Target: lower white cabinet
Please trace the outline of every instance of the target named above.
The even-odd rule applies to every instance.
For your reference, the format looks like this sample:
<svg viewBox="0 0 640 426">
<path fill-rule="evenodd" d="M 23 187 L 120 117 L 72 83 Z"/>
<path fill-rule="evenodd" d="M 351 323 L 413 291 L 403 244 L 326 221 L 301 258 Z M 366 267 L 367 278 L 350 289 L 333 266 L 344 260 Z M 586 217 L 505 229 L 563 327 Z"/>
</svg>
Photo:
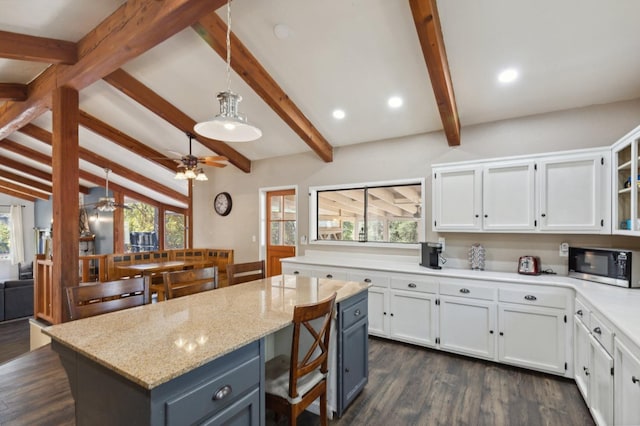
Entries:
<svg viewBox="0 0 640 426">
<path fill-rule="evenodd" d="M 440 301 L 440 333 L 439 340 L 441 349 L 458 353 L 491 360 L 495 359 L 496 335 L 496 303 L 488 301 L 466 298 L 447 296 L 441 296 Z"/>
<path fill-rule="evenodd" d="M 370 287 L 368 293 L 368 312 L 369 316 L 368 333 L 371 335 L 382 337 L 388 337 L 389 333 L 388 318 L 388 289 L 377 287 Z"/>
<path fill-rule="evenodd" d="M 574 377 L 578 388 L 587 404 L 589 406 L 589 395 L 590 363 L 590 333 L 586 325 L 581 320 L 581 318 L 576 315 L 574 319 L 574 360 L 575 372 Z"/>
<path fill-rule="evenodd" d="M 436 294 L 425 293 L 397 290 L 390 290 L 390 301 L 389 336 L 396 340 L 432 347 L 436 345 L 436 326 L 435 322 L 436 300 Z"/>
<path fill-rule="evenodd" d="M 614 392 L 615 396 L 614 413 L 615 425 L 640 425 L 640 361 L 628 347 L 620 339 L 616 338 L 614 353 L 614 361 L 615 365 L 614 376 Z"/>
<path fill-rule="evenodd" d="M 614 425 L 613 395 L 614 379 L 613 358 L 597 340 L 593 335 L 589 335 L 590 344 L 589 395 L 588 404 L 595 421 L 599 426 Z"/>
</svg>

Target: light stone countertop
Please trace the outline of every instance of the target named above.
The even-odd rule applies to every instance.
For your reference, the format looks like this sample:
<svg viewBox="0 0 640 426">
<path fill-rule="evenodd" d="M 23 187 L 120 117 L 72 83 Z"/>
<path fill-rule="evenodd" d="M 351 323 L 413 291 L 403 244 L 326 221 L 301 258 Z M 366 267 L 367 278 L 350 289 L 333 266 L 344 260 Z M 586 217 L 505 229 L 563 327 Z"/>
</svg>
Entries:
<svg viewBox="0 0 640 426">
<path fill-rule="evenodd" d="M 497 282 L 516 285 L 525 284 L 570 288 L 592 305 L 617 328 L 619 332 L 640 348 L 640 288 L 625 288 L 576 279 L 558 275 L 544 275 L 534 276 L 508 272 L 481 271 L 451 268 L 444 267 L 438 270 L 420 266 L 418 260 L 410 261 L 400 258 L 386 260 L 381 256 L 375 255 L 367 258 L 350 255 L 338 256 L 330 255 L 320 256 L 301 256 L 283 259 L 283 266 L 288 263 L 292 265 L 298 264 L 361 269 L 379 271 L 391 273 L 404 273 L 417 274 L 432 277 L 461 278 L 482 281 L 486 283 Z"/>
<path fill-rule="evenodd" d="M 151 389 L 243 346 L 285 327 L 291 323 L 294 305 L 318 302 L 337 292 L 337 303 L 367 289 L 369 285 L 363 283 L 282 275 L 252 282 L 214 290 L 193 295 L 47 327 L 43 331 L 56 341 L 78 352 L 147 389 Z"/>
</svg>

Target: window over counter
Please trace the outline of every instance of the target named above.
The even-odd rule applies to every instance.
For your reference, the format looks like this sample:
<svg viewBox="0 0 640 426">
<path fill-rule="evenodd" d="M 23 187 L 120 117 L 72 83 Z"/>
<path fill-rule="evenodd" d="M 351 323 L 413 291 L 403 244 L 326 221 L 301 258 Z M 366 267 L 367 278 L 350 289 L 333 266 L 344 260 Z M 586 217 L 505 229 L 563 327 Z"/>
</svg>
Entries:
<svg viewBox="0 0 640 426">
<path fill-rule="evenodd" d="M 424 178 L 406 180 L 314 187 L 310 187 L 310 206 L 311 220 L 310 239 L 312 243 L 344 245 L 360 245 L 387 247 L 391 245 L 397 247 L 415 248 L 418 242 L 424 240 Z"/>
</svg>

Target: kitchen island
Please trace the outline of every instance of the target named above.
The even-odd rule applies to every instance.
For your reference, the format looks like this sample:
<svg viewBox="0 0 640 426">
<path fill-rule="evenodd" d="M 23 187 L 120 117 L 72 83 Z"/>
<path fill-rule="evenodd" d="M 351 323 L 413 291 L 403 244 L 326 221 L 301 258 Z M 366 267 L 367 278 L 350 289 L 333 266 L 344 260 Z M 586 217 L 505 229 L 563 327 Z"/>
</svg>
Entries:
<svg viewBox="0 0 640 426">
<path fill-rule="evenodd" d="M 367 381 L 366 350 L 367 284 L 363 283 L 282 275 L 239 285 L 53 326 L 43 331 L 52 337 L 52 347 L 59 353 L 69 379 L 76 406 L 76 424 L 187 424 L 198 423 L 215 424 L 233 420 L 239 424 L 264 424 L 264 383 L 265 337 L 291 325 L 294 305 L 318 302 L 337 292 L 338 328 L 335 333 L 338 340 L 337 359 L 338 406 L 344 394 L 352 398 L 354 391 L 359 392 Z M 348 371 L 360 371 L 362 378 L 344 377 L 339 373 L 344 362 L 356 362 Z M 339 352 L 347 344 L 349 355 L 345 358 Z M 363 355 L 355 360 L 352 353 L 359 350 Z M 353 388 L 340 389 L 345 383 Z"/>
</svg>

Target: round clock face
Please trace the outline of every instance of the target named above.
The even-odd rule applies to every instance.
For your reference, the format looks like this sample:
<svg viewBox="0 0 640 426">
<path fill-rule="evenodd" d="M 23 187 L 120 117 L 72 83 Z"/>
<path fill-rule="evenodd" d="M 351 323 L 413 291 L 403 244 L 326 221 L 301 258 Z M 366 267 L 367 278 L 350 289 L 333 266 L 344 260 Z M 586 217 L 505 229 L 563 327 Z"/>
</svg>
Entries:
<svg viewBox="0 0 640 426">
<path fill-rule="evenodd" d="M 230 194 L 226 192 L 221 193 L 217 194 L 214 200 L 214 208 L 217 213 L 222 216 L 226 216 L 230 213 L 232 206 L 232 200 Z"/>
</svg>

